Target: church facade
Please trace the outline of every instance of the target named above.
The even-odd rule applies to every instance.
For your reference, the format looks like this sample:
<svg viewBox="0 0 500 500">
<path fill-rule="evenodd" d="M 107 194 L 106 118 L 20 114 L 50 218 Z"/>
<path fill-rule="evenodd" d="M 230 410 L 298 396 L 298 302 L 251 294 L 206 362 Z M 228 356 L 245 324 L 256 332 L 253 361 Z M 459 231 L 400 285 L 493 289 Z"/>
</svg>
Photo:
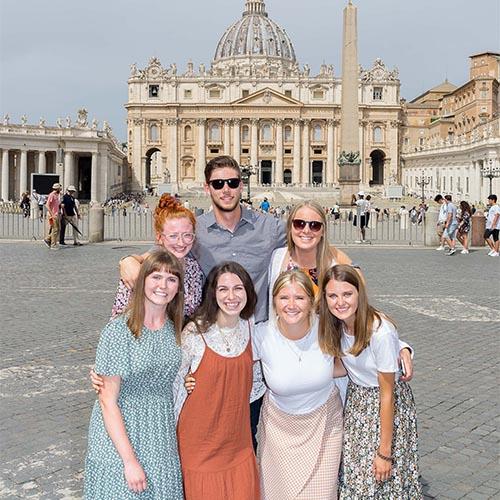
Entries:
<svg viewBox="0 0 500 500">
<path fill-rule="evenodd" d="M 333 187 L 338 185 L 341 132 L 340 128 L 342 81 L 331 65 L 322 65 L 318 73 L 313 75 L 308 64 L 299 65 L 293 44 L 285 30 L 271 19 L 262 0 L 246 0 L 243 15 L 224 32 L 217 46 L 210 67 L 201 64 L 196 69 L 190 61 L 185 72 L 180 73 L 175 62 L 165 67 L 154 56 L 143 70 L 132 64 L 128 85 L 127 117 L 128 121 L 128 158 L 132 171 L 132 191 L 167 183 L 179 189 L 203 185 L 203 169 L 209 159 L 222 154 L 233 155 L 242 165 L 254 167 L 258 184 L 268 186 Z M 400 128 L 402 117 L 398 69 L 390 69 L 378 58 L 370 69 L 359 68 L 359 136 L 361 164 L 361 187 L 377 189 L 400 181 Z"/>
</svg>

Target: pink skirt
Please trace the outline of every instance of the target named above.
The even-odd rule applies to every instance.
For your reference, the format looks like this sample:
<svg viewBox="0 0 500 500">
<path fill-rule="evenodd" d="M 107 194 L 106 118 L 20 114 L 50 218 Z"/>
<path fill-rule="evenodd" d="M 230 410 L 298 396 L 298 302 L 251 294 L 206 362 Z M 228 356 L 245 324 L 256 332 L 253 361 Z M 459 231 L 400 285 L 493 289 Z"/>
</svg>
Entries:
<svg viewBox="0 0 500 500">
<path fill-rule="evenodd" d="M 326 403 L 309 414 L 294 415 L 283 412 L 272 403 L 267 393 L 263 403 L 257 436 L 262 500 L 309 500 L 315 498 L 323 500 L 337 500 L 338 473 L 341 456 L 343 433 L 343 410 L 338 388 L 335 387 Z"/>
</svg>

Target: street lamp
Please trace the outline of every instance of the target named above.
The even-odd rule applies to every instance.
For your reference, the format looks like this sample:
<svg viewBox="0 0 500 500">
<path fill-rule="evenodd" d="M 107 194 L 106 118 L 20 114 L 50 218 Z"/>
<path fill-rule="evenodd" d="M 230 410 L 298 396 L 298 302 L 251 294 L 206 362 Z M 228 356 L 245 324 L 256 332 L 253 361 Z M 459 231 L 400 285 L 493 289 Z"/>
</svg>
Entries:
<svg viewBox="0 0 500 500">
<path fill-rule="evenodd" d="M 500 177 L 500 166 L 496 165 L 493 165 L 493 159 L 489 157 L 488 162 L 485 158 L 481 167 L 481 174 L 483 178 L 489 178 L 489 194 L 492 194 L 492 179 L 495 178 Z"/>
<path fill-rule="evenodd" d="M 247 165 L 241 166 L 241 172 L 242 180 L 245 184 L 246 182 L 247 190 L 247 203 L 251 204 L 251 192 L 250 183 L 251 177 L 252 175 L 256 175 L 258 171 L 258 168 L 249 164 Z"/>
<path fill-rule="evenodd" d="M 416 177 L 416 184 L 421 187 L 421 195 L 422 203 L 426 202 L 425 201 L 425 195 L 424 190 L 426 186 L 430 184 L 431 180 L 431 176 L 426 176 L 425 177 L 424 172 L 423 169 L 421 175 Z"/>
</svg>

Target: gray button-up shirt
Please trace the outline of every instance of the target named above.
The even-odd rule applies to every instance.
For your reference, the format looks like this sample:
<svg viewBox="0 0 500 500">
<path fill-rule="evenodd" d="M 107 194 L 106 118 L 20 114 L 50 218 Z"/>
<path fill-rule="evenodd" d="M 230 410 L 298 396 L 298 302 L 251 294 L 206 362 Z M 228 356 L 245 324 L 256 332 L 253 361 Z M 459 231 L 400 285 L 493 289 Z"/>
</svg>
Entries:
<svg viewBox="0 0 500 500">
<path fill-rule="evenodd" d="M 242 206 L 241 218 L 233 232 L 219 225 L 212 210 L 198 217 L 196 227 L 196 239 L 192 252 L 206 277 L 214 266 L 224 261 L 234 261 L 242 265 L 252 278 L 258 298 L 255 316 L 255 322 L 267 320 L 268 316 L 268 270 L 272 254 L 275 249 L 286 245 L 286 232 L 284 222 L 268 214 L 261 213 Z"/>
</svg>

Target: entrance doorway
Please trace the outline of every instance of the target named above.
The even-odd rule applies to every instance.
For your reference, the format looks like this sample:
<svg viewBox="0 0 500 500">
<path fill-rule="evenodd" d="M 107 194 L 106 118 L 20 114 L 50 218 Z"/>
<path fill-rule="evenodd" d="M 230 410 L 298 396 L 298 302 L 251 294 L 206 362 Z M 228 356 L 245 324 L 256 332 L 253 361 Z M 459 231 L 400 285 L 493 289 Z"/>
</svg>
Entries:
<svg viewBox="0 0 500 500">
<path fill-rule="evenodd" d="M 283 173 L 283 181 L 285 185 L 288 185 L 292 183 L 292 173 L 291 169 L 285 169 Z"/>
<path fill-rule="evenodd" d="M 323 182 L 323 161 L 319 160 L 314 160 L 312 163 L 312 183 L 315 184 L 322 184 Z"/>
<path fill-rule="evenodd" d="M 260 180 L 261 184 L 266 184 L 270 185 L 272 182 L 272 161 L 270 160 L 262 160 L 260 166 L 261 178 Z"/>
<path fill-rule="evenodd" d="M 78 196 L 79 200 L 91 200 L 91 164 L 92 160 L 90 156 L 78 156 L 77 179 L 77 184 Z"/>
<path fill-rule="evenodd" d="M 155 168 L 154 176 L 156 179 L 156 171 L 160 165 L 159 160 L 160 162 L 160 150 L 157 148 L 152 148 L 146 153 L 145 172 L 145 185 L 142 187 L 147 189 L 151 188 L 153 175 L 152 172 L 154 166 Z"/>
<path fill-rule="evenodd" d="M 384 172 L 385 154 L 383 151 L 376 149 L 370 154 L 372 171 L 372 180 L 370 181 L 370 185 L 384 185 Z"/>
</svg>

